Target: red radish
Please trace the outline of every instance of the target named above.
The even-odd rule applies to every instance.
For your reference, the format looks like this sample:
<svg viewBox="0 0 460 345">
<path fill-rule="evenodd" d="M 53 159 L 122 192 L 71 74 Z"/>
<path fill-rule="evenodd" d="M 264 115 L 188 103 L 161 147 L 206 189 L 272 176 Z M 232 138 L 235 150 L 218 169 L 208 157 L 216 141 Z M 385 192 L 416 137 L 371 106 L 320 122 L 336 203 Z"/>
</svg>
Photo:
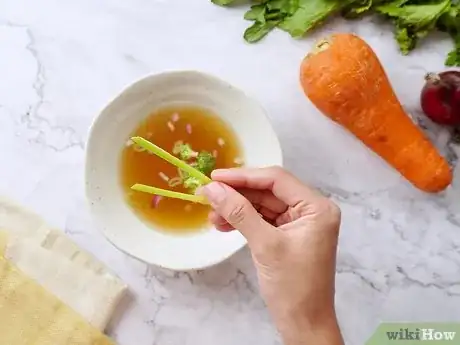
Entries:
<svg viewBox="0 0 460 345">
<path fill-rule="evenodd" d="M 431 120 L 439 124 L 455 126 L 460 125 L 460 71 L 448 71 L 440 73 L 430 73 L 425 77 L 426 83 L 422 91 L 421 100 L 422 109 Z"/>
<path fill-rule="evenodd" d="M 157 195 L 156 195 L 152 198 L 151 207 L 153 208 L 157 208 L 160 201 L 161 201 L 162 197 Z"/>
</svg>

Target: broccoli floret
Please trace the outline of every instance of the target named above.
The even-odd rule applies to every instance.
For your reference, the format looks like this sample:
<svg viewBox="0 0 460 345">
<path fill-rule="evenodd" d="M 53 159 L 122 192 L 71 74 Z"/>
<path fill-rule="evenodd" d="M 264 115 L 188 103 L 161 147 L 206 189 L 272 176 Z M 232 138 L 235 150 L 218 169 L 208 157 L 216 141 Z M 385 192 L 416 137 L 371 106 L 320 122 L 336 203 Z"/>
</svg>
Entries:
<svg viewBox="0 0 460 345">
<path fill-rule="evenodd" d="M 183 142 L 179 141 L 175 143 L 173 150 L 173 154 L 177 155 L 183 160 L 188 160 L 190 159 L 198 156 L 198 153 L 193 150 L 189 144 L 184 144 Z"/>
<path fill-rule="evenodd" d="M 214 156 L 210 153 L 206 151 L 203 151 L 198 154 L 197 159 L 197 169 L 206 175 L 209 175 L 214 169 L 216 161 Z"/>
<path fill-rule="evenodd" d="M 180 178 L 184 181 L 191 176 L 187 173 L 187 172 L 180 169 L 178 169 L 178 173 Z M 189 165 L 196 169 L 197 169 L 198 165 L 197 162 L 191 162 L 193 163 L 189 163 Z"/>
<path fill-rule="evenodd" d="M 212 154 L 205 151 L 201 151 L 198 155 L 195 162 L 189 164 L 204 174 L 209 175 L 215 167 L 215 159 Z M 201 185 L 201 181 L 195 177 L 189 176 L 189 174 L 181 170 L 180 175 L 183 180 L 183 186 L 193 192 Z"/>
<path fill-rule="evenodd" d="M 188 189 L 193 193 L 194 193 L 197 188 L 201 186 L 201 182 L 197 178 L 190 176 L 183 180 L 183 186 Z"/>
<path fill-rule="evenodd" d="M 206 151 L 202 151 L 199 153 L 193 150 L 189 144 L 184 144 L 181 140 L 175 143 L 173 150 L 173 154 L 180 157 L 182 160 L 187 161 L 191 159 L 195 159 L 193 161 L 188 163 L 191 166 L 202 173 L 209 176 L 213 169 L 214 170 L 216 161 L 214 156 L 210 153 Z M 183 186 L 193 192 L 199 187 L 201 186 L 201 181 L 198 179 L 189 175 L 188 173 L 184 171 L 179 169 L 178 171 L 179 175 L 178 177 L 182 180 Z"/>
</svg>

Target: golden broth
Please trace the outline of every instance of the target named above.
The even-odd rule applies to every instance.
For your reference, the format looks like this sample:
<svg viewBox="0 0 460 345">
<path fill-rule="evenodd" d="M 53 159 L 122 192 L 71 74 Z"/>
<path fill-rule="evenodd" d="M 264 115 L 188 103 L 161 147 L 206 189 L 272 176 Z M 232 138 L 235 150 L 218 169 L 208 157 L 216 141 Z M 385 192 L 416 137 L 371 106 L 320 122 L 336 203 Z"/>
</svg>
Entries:
<svg viewBox="0 0 460 345">
<path fill-rule="evenodd" d="M 187 233 L 196 231 L 206 225 L 209 211 L 209 206 L 168 198 L 160 198 L 144 193 L 131 190 L 131 186 L 136 183 L 144 184 L 185 193 L 190 192 L 182 186 L 170 187 L 166 179 L 178 176 L 178 172 L 176 167 L 156 156 L 146 152 L 142 152 L 128 141 L 122 152 L 121 161 L 121 181 L 125 195 L 126 201 L 138 216 L 148 224 L 161 228 L 170 233 Z M 133 132 L 131 136 L 141 136 L 171 153 L 175 143 L 179 141 L 190 144 L 195 152 L 205 150 L 214 154 L 216 158 L 216 168 L 229 168 L 241 165 L 242 154 L 239 142 L 231 127 L 225 122 L 208 110 L 195 106 L 166 107 L 153 113 Z"/>
</svg>

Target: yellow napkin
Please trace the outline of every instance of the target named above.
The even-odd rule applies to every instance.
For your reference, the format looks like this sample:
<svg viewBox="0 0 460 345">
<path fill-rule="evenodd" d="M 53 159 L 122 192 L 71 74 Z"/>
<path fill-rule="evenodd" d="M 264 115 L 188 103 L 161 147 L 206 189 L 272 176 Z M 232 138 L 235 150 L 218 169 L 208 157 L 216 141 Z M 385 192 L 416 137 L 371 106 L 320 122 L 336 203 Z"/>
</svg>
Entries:
<svg viewBox="0 0 460 345">
<path fill-rule="evenodd" d="M 7 236 L 6 232 L 0 231 L 0 256 L 3 256 L 6 248 L 8 236 Z"/>
<path fill-rule="evenodd" d="M 127 290 L 127 285 L 112 273 L 99 261 L 90 254 L 83 250 L 61 231 L 50 227 L 41 217 L 6 198 L 0 196 L 0 231 L 5 231 L 8 235 L 8 244 L 5 249 L 4 256 L 22 272 L 34 280 L 82 316 L 92 325 L 101 330 L 105 328 L 120 301 Z"/>
<path fill-rule="evenodd" d="M 111 340 L 90 324 L 81 316 L 33 280 L 23 273 L 0 254 L 0 344 L 5 345 L 103 345 L 114 344 Z M 7 242 L 5 233 L 0 233 L 0 252 Z"/>
</svg>

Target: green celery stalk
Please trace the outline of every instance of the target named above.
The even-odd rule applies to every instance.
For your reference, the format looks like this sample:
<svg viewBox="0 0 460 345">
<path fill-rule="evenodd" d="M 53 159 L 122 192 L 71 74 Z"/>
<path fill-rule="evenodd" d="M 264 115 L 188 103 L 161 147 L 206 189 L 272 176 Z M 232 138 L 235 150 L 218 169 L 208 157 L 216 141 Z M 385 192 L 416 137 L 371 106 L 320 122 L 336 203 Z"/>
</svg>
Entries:
<svg viewBox="0 0 460 345">
<path fill-rule="evenodd" d="M 210 178 L 185 162 L 174 156 L 169 153 L 156 145 L 141 137 L 132 137 L 131 140 L 138 145 L 150 152 L 156 155 L 189 174 L 191 176 L 199 180 L 203 185 L 212 182 Z"/>
<path fill-rule="evenodd" d="M 137 191 L 156 195 L 170 198 L 174 198 L 201 204 L 208 204 L 207 200 L 204 196 L 181 193 L 163 189 L 146 185 L 140 184 L 135 184 L 130 188 Z"/>
</svg>

